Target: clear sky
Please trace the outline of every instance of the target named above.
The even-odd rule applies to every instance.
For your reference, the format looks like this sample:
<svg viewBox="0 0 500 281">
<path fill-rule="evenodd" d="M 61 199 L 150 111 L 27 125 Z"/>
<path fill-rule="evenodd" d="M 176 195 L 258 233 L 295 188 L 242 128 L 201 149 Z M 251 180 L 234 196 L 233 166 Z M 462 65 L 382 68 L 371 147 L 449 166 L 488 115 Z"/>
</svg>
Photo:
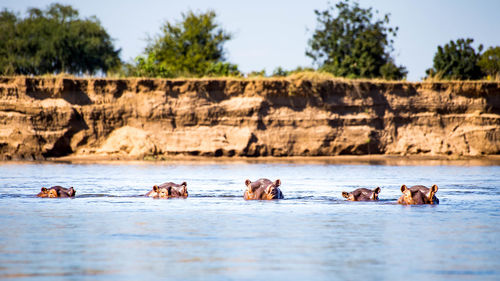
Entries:
<svg viewBox="0 0 500 281">
<path fill-rule="evenodd" d="M 228 61 L 237 64 L 242 72 L 265 69 L 269 75 L 278 65 L 288 70 L 300 66 L 312 66 L 312 60 L 305 56 L 307 42 L 316 26 L 315 9 L 324 10 L 328 5 L 326 0 L 287 1 L 259 0 L 248 1 L 224 0 L 205 1 L 201 0 L 143 0 L 139 1 L 123 0 L 62 0 L 58 1 L 42 0 L 0 0 L 0 7 L 19 12 L 23 15 L 28 7 L 44 8 L 51 3 L 56 2 L 71 5 L 79 11 L 82 17 L 97 16 L 114 41 L 116 47 L 121 48 L 121 59 L 128 61 L 142 53 L 146 44 L 147 35 L 157 35 L 163 22 L 180 20 L 181 13 L 191 9 L 197 11 L 216 10 L 218 21 L 223 28 L 233 34 L 233 39 L 225 44 Z M 493 46 L 500 46 L 500 1 L 495 0 L 358 0 L 362 7 L 372 7 L 379 10 L 380 14 L 391 13 L 390 24 L 400 28 L 394 44 L 395 50 L 393 54 L 397 64 L 406 66 L 409 72 L 407 80 L 416 81 L 425 76 L 425 70 L 432 66 L 432 60 L 438 46 L 459 38 L 473 37 L 475 45 L 482 44 L 486 47 Z"/>
</svg>

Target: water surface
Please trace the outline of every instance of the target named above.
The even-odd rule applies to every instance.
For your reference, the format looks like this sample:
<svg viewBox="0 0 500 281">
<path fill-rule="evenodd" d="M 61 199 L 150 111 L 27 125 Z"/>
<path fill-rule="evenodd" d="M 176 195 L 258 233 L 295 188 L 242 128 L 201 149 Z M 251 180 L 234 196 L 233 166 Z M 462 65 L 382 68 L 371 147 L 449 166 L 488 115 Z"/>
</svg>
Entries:
<svg viewBox="0 0 500 281">
<path fill-rule="evenodd" d="M 417 166 L 260 163 L 208 163 L 190 163 L 99 164 L 0 164 L 0 279 L 67 280 L 138 280 L 161 279 L 190 280 L 425 280 L 499 280 L 500 271 L 500 166 L 460 166 L 449 165 Z M 267 202 L 242 200 L 245 179 L 255 180 L 262 177 L 281 180 L 285 200 Z M 400 206 L 395 203 L 400 194 L 400 185 L 439 185 L 437 196 L 442 204 L 435 206 Z M 161 200 L 142 197 L 152 186 L 167 181 L 188 182 L 189 198 Z M 340 193 L 362 187 L 371 188 L 382 187 L 379 202 L 345 202 Z M 47 199 L 34 197 L 42 186 L 74 186 L 78 193 L 75 199 Z"/>
</svg>

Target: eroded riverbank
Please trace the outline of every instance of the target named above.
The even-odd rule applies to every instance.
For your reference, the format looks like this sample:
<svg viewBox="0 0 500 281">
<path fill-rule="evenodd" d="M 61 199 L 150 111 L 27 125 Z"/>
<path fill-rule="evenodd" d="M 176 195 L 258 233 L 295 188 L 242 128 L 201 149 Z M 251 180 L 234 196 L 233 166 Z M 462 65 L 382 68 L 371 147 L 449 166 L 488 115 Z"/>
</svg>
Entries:
<svg viewBox="0 0 500 281">
<path fill-rule="evenodd" d="M 97 157 L 111 159 L 159 159 L 175 156 L 234 157 L 372 155 L 416 155 L 450 157 L 463 157 L 500 154 L 500 82 L 424 82 L 420 83 L 364 81 L 295 76 L 281 79 L 191 79 L 178 80 L 156 79 L 97 79 L 26 77 L 0 77 L 0 157 L 4 160 L 28 160 L 66 157 Z"/>
</svg>

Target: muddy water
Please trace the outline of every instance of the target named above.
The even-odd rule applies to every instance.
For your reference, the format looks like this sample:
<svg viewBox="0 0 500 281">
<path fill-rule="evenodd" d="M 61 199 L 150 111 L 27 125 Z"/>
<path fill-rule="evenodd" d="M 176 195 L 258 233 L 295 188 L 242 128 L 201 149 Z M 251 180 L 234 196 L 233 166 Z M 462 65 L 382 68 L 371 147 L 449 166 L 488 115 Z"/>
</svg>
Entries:
<svg viewBox="0 0 500 281">
<path fill-rule="evenodd" d="M 435 165 L 421 166 L 303 164 L 185 163 L 172 164 L 16 164 L 8 163 L 0 164 L 0 279 L 67 280 L 137 280 L 160 279 L 191 280 L 376 280 L 386 279 L 443 280 L 500 280 L 500 166 Z M 261 177 L 281 180 L 285 200 L 269 202 L 247 201 L 242 200 L 245 179 L 255 180 Z M 440 205 L 407 207 L 394 204 L 400 194 L 399 186 L 407 184 L 439 185 Z M 157 200 L 138 196 L 147 192 L 151 186 L 166 181 L 187 182 L 190 196 L 186 199 Z M 345 202 L 341 196 L 342 191 L 363 187 L 372 188 L 381 186 L 380 202 L 371 203 Z M 34 197 L 41 187 L 53 185 L 74 186 L 78 193 L 75 199 L 45 199 Z"/>
</svg>

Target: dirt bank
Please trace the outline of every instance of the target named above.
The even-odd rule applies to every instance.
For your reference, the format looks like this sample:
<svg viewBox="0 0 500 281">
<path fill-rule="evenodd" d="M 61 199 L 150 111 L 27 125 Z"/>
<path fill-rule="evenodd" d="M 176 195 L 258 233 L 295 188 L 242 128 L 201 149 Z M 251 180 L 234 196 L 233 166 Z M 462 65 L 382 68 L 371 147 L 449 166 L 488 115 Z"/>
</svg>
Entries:
<svg viewBox="0 0 500 281">
<path fill-rule="evenodd" d="M 24 77 L 0 77 L 0 160 L 26 160 L 64 157 L 97 156 L 112 159 L 119 158 L 136 159 L 169 157 L 177 155 L 196 156 L 254 157 L 261 156 L 322 156 L 379 154 L 392 155 L 471 156 L 500 154 L 500 82 L 458 82 L 424 83 L 358 81 L 296 77 L 279 79 L 195 79 L 177 80 L 155 79 L 91 79 Z"/>
</svg>

